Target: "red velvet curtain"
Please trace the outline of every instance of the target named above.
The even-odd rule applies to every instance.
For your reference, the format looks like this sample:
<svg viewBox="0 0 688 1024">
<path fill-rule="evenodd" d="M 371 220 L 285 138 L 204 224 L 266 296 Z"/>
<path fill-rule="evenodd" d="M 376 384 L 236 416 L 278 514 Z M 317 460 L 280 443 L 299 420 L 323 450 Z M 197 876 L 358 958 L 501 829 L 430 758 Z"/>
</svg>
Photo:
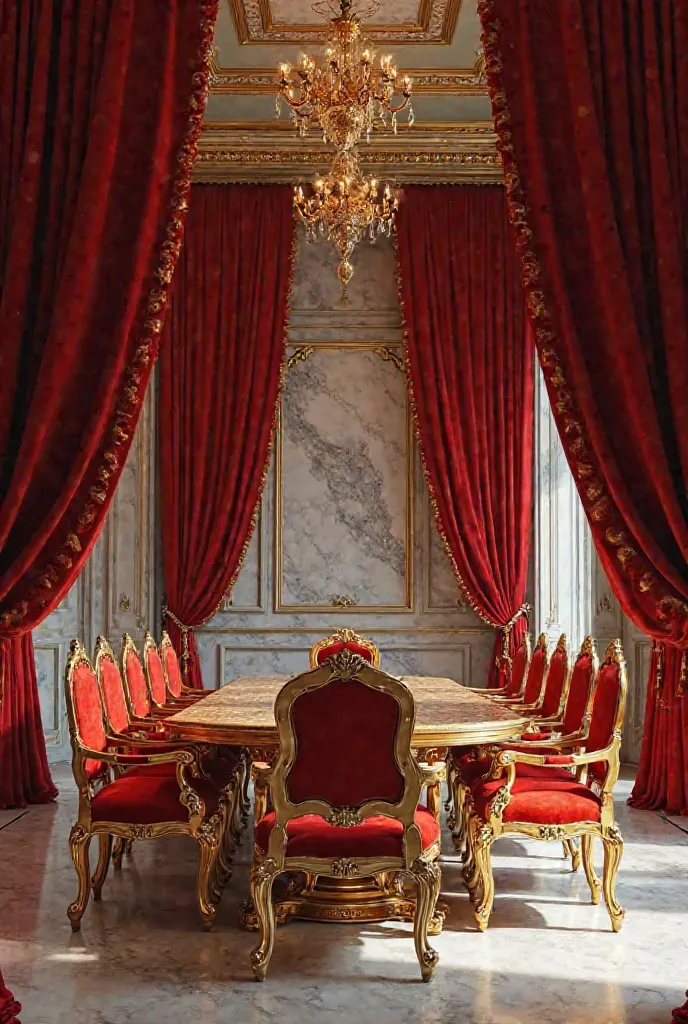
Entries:
<svg viewBox="0 0 688 1024">
<path fill-rule="evenodd" d="M 55 796 L 45 757 L 30 632 L 65 597 L 95 543 L 129 448 L 158 342 L 168 289 L 180 243 L 191 169 L 206 94 L 207 66 L 218 0 L 171 0 L 161 5 L 139 0 L 26 0 L 0 4 L 0 672 L 0 806 L 45 800 Z"/>
<path fill-rule="evenodd" d="M 236 579 L 255 524 L 268 462 L 283 364 L 294 231 L 291 190 L 288 186 L 200 185 L 193 188 L 185 238 L 168 317 L 160 363 L 159 426 L 160 475 L 167 626 L 181 658 L 187 686 L 203 686 L 193 628 L 211 619 Z"/>
<path fill-rule="evenodd" d="M 496 186 L 407 187 L 397 221 L 400 280 L 407 334 L 407 365 L 422 453 L 440 532 L 444 537 L 461 589 L 479 616 L 498 630 L 488 684 L 501 686 L 509 662 L 502 657 L 505 632 L 509 658 L 527 626 L 523 613 L 526 594 L 532 507 L 534 348 L 527 327 L 519 267 L 510 235 L 503 188 Z"/>
<path fill-rule="evenodd" d="M 627 0 L 623 4 L 566 0 L 479 0 L 487 68 L 510 205 L 536 339 L 557 425 L 590 522 L 598 554 L 616 596 L 632 621 L 664 646 L 664 671 L 660 680 L 655 657 L 648 688 L 647 725 L 633 803 L 688 813 L 688 699 L 685 695 L 688 665 L 688 359 L 688 7 L 675 0 Z"/>
<path fill-rule="evenodd" d="M 20 1024 L 16 1017 L 21 1010 L 21 1005 L 15 1000 L 11 991 L 6 988 L 4 982 L 1 970 L 0 971 L 0 1024 Z"/>
</svg>

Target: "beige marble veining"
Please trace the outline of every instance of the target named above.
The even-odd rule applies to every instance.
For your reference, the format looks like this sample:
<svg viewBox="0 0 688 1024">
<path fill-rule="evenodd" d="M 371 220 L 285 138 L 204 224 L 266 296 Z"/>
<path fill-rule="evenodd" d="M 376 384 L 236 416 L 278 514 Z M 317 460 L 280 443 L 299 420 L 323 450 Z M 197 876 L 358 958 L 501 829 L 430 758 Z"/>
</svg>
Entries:
<svg viewBox="0 0 688 1024">
<path fill-rule="evenodd" d="M 80 934 L 71 934 L 65 911 L 76 887 L 66 845 L 77 799 L 66 766 L 56 773 L 62 793 L 58 804 L 36 808 L 0 832 L 0 960 L 5 978 L 23 1004 L 23 1024 L 328 1024 L 550 1024 L 668 1024 L 671 1007 L 681 1002 L 688 981 L 687 928 L 688 886 L 688 835 L 653 814 L 630 810 L 623 804 L 631 782 L 619 785 L 618 817 L 627 840 L 617 891 L 628 912 L 622 933 L 612 935 L 604 907 L 591 907 L 584 877 L 572 874 L 558 844 L 524 844 L 506 840 L 495 847 L 496 906 L 488 933 L 478 934 L 454 853 L 444 856 L 442 896 L 451 906 L 443 934 L 432 941 L 442 957 L 432 984 L 421 984 L 408 925 L 337 926 L 295 922 L 280 930 L 268 980 L 260 986 L 253 982 L 248 957 L 256 937 L 238 930 L 237 912 L 246 891 L 250 842 L 245 839 L 213 933 L 201 930 L 193 898 L 197 853 L 193 842 L 170 840 L 136 844 L 133 858 L 107 880 L 102 905 L 89 904 Z"/>
</svg>

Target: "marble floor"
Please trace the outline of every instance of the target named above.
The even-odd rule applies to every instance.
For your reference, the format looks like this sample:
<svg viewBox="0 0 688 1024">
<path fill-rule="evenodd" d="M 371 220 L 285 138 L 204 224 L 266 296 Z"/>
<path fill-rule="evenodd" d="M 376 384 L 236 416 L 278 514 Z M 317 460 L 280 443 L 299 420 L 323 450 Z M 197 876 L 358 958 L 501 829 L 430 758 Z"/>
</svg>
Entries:
<svg viewBox="0 0 688 1024">
<path fill-rule="evenodd" d="M 213 933 L 203 933 L 194 906 L 195 843 L 176 839 L 139 844 L 120 874 L 110 873 L 101 904 L 87 908 L 80 934 L 72 935 L 65 910 L 76 890 L 66 839 L 75 813 L 76 796 L 67 765 L 54 772 L 62 792 L 58 804 L 37 808 L 0 828 L 0 960 L 6 981 L 23 1004 L 22 1024 L 260 1024 L 273 1020 L 282 1024 L 459 1024 L 669 1024 L 671 1008 L 683 1002 L 688 979 L 688 835 L 656 814 L 629 810 L 623 803 L 631 785 L 628 778 L 618 786 L 618 817 L 627 843 L 617 891 L 628 912 L 622 933 L 613 935 L 604 906 L 591 907 L 584 875 L 572 875 L 557 844 L 502 842 L 495 853 L 496 905 L 488 933 L 477 934 L 455 855 L 443 858 L 443 897 L 451 906 L 443 934 L 432 941 L 442 957 L 432 984 L 422 985 L 408 925 L 400 924 L 357 926 L 292 923 L 279 931 L 268 980 L 261 986 L 253 981 L 248 959 L 255 937 L 238 930 L 237 911 L 246 890 L 250 843 L 245 839 Z"/>
</svg>

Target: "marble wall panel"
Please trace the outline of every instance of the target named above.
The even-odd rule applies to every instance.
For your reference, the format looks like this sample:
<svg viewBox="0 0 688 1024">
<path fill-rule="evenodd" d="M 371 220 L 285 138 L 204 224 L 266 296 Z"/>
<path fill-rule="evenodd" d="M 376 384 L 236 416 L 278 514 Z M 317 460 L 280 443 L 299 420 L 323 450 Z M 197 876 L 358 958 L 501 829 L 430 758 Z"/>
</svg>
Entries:
<svg viewBox="0 0 688 1024">
<path fill-rule="evenodd" d="M 348 303 L 342 303 L 341 285 L 336 273 L 339 258 L 331 243 L 306 243 L 304 232 L 299 228 L 297 250 L 291 296 L 291 313 L 297 317 L 304 312 L 328 312 L 335 320 L 340 313 L 346 314 L 364 311 L 368 315 L 382 311 L 390 312 L 400 321 L 393 242 L 389 239 L 379 239 L 374 245 L 362 244 L 358 246 L 353 257 L 354 275 L 348 288 Z"/>
<path fill-rule="evenodd" d="M 319 349 L 289 370 L 283 393 L 277 485 L 277 610 L 307 611 L 334 606 L 340 597 L 365 608 L 410 608 L 412 587 L 412 495 L 413 454 L 404 376 L 393 363 L 366 349 Z"/>
</svg>

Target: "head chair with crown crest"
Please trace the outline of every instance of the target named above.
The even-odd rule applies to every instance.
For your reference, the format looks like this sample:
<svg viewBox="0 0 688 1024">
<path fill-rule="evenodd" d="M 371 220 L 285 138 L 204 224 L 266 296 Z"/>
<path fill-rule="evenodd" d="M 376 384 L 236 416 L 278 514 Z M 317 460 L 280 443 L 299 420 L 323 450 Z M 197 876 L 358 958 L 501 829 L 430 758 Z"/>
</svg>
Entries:
<svg viewBox="0 0 688 1024">
<path fill-rule="evenodd" d="M 439 824 L 433 815 L 418 803 L 426 775 L 410 751 L 415 715 L 413 695 L 403 683 L 371 665 L 362 655 L 343 649 L 320 666 L 289 681 L 278 694 L 274 708 L 281 748 L 269 781 L 273 809 L 256 827 L 254 863 L 251 874 L 251 895 L 260 925 L 260 942 L 250 958 L 256 978 L 263 981 L 273 951 L 275 919 L 272 891 L 274 881 L 282 872 L 305 872 L 313 876 L 356 878 L 393 872 L 407 873 L 415 882 L 418 895 L 414 927 L 415 945 L 424 981 L 431 978 L 438 956 L 428 945 L 427 936 L 439 893 L 440 873 L 437 862 L 440 850 Z"/>
<path fill-rule="evenodd" d="M 375 667 L 379 667 L 380 663 L 379 650 L 372 642 L 348 628 L 337 629 L 334 634 L 314 644 L 310 653 L 310 667 L 315 668 L 324 662 L 327 658 L 344 650 L 348 650 L 353 653 L 359 655 Z"/>
</svg>

